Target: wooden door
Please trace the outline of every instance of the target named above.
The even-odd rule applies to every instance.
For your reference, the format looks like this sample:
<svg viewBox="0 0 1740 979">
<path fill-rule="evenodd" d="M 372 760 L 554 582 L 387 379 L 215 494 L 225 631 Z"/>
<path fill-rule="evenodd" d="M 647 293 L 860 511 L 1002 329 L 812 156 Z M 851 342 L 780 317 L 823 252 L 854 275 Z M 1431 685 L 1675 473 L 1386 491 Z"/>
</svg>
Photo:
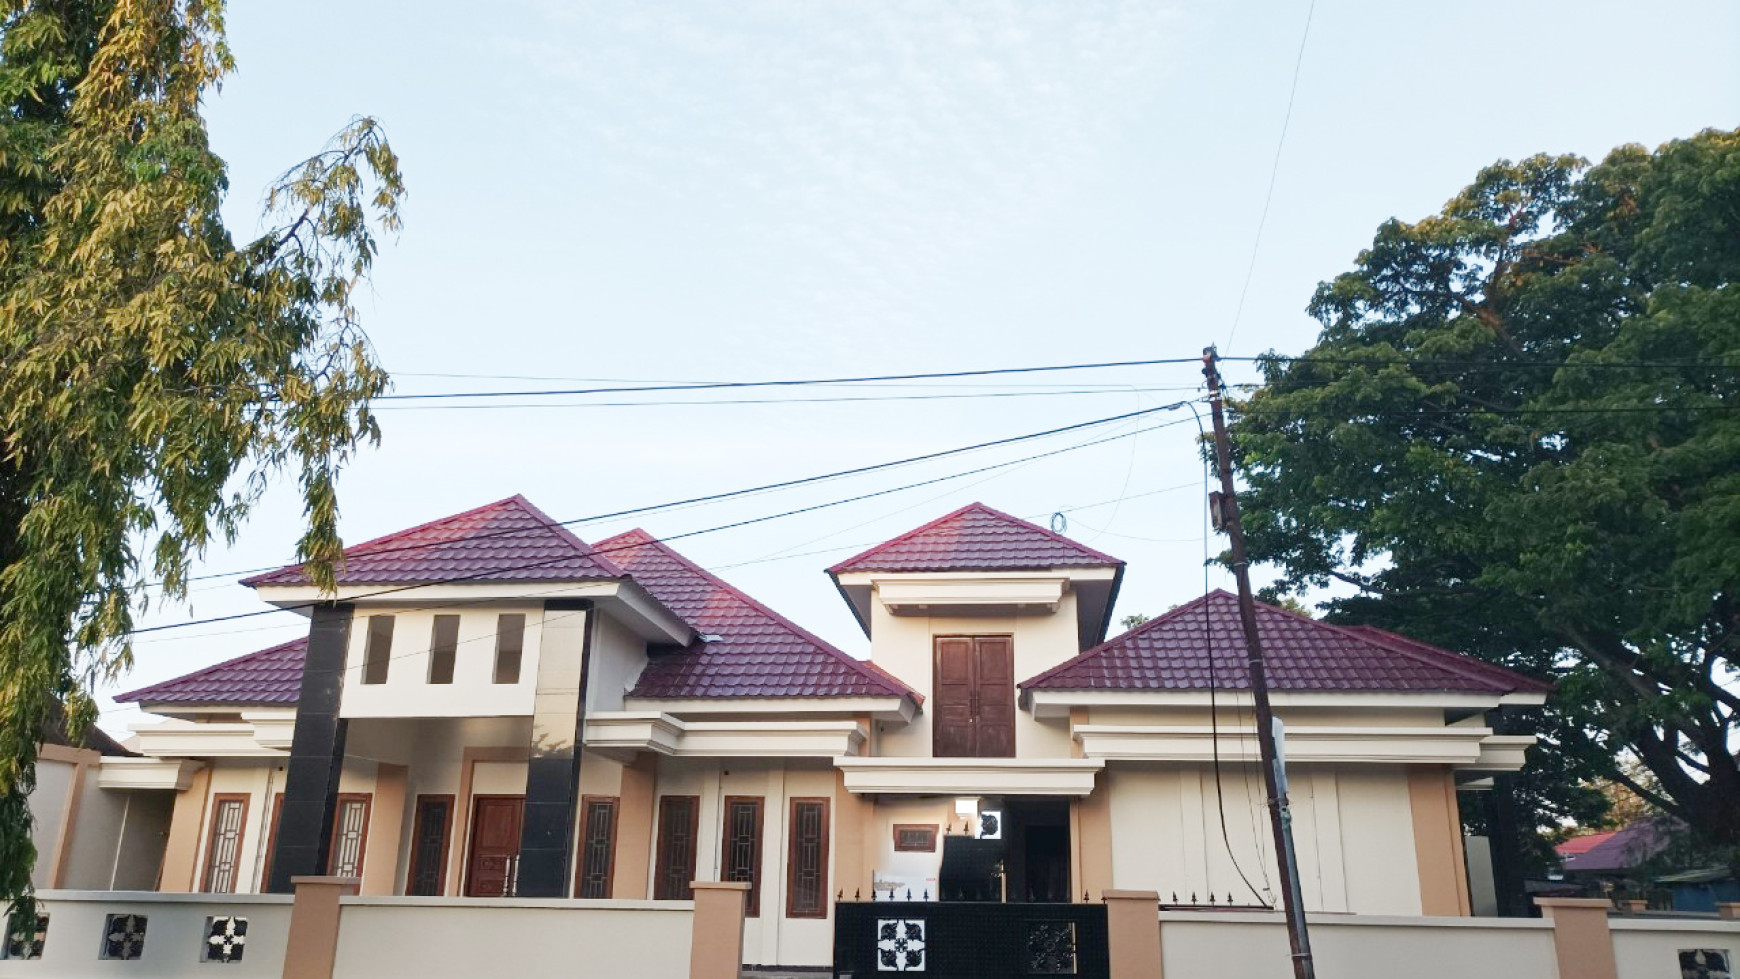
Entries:
<svg viewBox="0 0 1740 979">
<path fill-rule="evenodd" d="M 524 803 L 524 796 L 479 796 L 474 798 L 471 837 L 467 864 L 466 895 L 482 897 L 511 896 L 515 889 Z"/>
<path fill-rule="evenodd" d="M 1012 757 L 1015 753 L 1015 701 L 1012 638 L 1007 636 L 936 637 L 935 646 L 933 754 L 938 757 Z"/>
<path fill-rule="evenodd" d="M 700 797 L 692 796 L 662 796 L 660 800 L 654 895 L 654 900 L 692 900 L 691 883 L 695 878 Z"/>
<path fill-rule="evenodd" d="M 454 800 L 453 795 L 419 795 L 416 800 L 407 893 L 416 896 L 440 896 L 445 890 L 449 831 Z"/>
</svg>

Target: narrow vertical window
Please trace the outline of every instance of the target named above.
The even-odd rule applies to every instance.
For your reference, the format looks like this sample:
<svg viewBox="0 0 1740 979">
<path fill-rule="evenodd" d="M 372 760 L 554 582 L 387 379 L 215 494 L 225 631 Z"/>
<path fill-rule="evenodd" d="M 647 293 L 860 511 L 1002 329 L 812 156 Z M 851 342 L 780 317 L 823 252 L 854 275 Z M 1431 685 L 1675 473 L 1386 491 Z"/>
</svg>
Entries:
<svg viewBox="0 0 1740 979">
<path fill-rule="evenodd" d="M 394 627 L 394 615 L 374 615 L 369 618 L 361 682 L 365 684 L 382 684 L 387 681 Z"/>
<path fill-rule="evenodd" d="M 598 797 L 588 796 L 583 799 L 583 825 L 582 846 L 575 897 L 591 899 L 609 899 L 612 893 L 613 854 L 615 842 L 618 799 L 614 797 Z"/>
<path fill-rule="evenodd" d="M 525 614 L 503 614 L 498 617 L 494 683 L 501 684 L 517 684 L 520 678 L 525 620 Z"/>
<path fill-rule="evenodd" d="M 217 893 L 231 893 L 235 892 L 248 800 L 246 795 L 215 795 L 203 891 Z"/>
<path fill-rule="evenodd" d="M 416 803 L 410 868 L 408 878 L 407 894 L 414 896 L 441 896 L 445 887 L 448 843 L 454 800 L 453 795 L 418 795 Z"/>
<path fill-rule="evenodd" d="M 341 794 L 337 800 L 332 839 L 329 854 L 329 874 L 333 876 L 360 877 L 363 864 L 371 798 L 370 794 Z"/>
<path fill-rule="evenodd" d="M 458 639 L 459 615 L 435 615 L 433 624 L 431 640 L 428 682 L 432 684 L 449 684 L 453 682 Z"/>
<path fill-rule="evenodd" d="M 821 918 L 827 915 L 826 899 L 829 834 L 828 800 L 816 798 L 804 799 L 792 799 L 789 838 L 787 903 L 786 916 L 790 918 Z"/>
<path fill-rule="evenodd" d="M 692 900 L 691 884 L 695 877 L 699 804 L 699 796 L 663 796 L 660 801 L 659 825 L 654 900 Z"/>
<path fill-rule="evenodd" d="M 724 804 L 722 879 L 728 882 L 744 882 L 750 885 L 746 914 L 752 917 L 759 915 L 760 874 L 763 828 L 763 799 L 758 797 L 726 797 Z"/>
</svg>

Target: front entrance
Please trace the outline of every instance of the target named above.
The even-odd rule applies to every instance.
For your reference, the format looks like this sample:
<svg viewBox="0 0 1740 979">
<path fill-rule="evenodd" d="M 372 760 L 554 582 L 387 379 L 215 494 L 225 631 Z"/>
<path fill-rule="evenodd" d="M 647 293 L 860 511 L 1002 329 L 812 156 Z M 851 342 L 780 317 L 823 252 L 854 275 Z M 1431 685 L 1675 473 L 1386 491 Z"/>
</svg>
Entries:
<svg viewBox="0 0 1740 979">
<path fill-rule="evenodd" d="M 473 814 L 465 884 L 465 895 L 475 897 L 511 896 L 515 893 L 524 805 L 524 796 L 475 796 L 473 802 Z"/>
</svg>

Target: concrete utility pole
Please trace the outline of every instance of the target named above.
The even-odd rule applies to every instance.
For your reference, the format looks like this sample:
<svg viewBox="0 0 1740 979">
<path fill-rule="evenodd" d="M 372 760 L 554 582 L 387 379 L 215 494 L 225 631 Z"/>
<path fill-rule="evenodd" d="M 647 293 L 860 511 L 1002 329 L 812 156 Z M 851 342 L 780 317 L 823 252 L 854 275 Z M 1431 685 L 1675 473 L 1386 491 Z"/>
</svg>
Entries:
<svg viewBox="0 0 1740 979">
<path fill-rule="evenodd" d="M 1295 979 L 1314 979 L 1315 975 L 1299 881 L 1285 776 L 1280 759 L 1279 730 L 1271 709 L 1262 648 L 1258 632 L 1241 520 L 1235 491 L 1230 445 L 1224 420 L 1221 382 L 1217 368 L 1217 351 L 1212 346 L 1205 349 L 1203 373 L 1207 379 L 1221 492 L 1211 497 L 1215 525 L 1227 533 L 1238 592 L 1240 616 L 1245 639 L 1261 764 L 1278 860 L 1278 868 Z"/>
</svg>

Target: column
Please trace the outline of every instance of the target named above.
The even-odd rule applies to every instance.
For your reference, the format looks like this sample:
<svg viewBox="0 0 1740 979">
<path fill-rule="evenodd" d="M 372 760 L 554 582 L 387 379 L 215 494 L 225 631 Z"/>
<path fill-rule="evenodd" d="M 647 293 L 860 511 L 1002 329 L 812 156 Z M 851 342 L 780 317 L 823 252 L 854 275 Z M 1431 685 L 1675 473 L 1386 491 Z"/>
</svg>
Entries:
<svg viewBox="0 0 1740 979">
<path fill-rule="evenodd" d="M 582 599 L 546 600 L 539 649 L 518 875 L 517 895 L 525 897 L 563 897 L 569 894 L 574 834 L 578 818 L 581 742 L 583 737 L 585 684 L 592 631 L 592 602 Z"/>
<path fill-rule="evenodd" d="M 339 715 L 353 606 L 343 603 L 327 603 L 314 607 L 276 843 L 266 891 L 285 894 L 293 891 L 292 878 L 324 875 L 328 860 L 336 798 L 343 761 L 346 725 Z"/>
<path fill-rule="evenodd" d="M 1559 979 L 1617 979 L 1616 958 L 1608 918 L 1612 905 L 1604 898 L 1536 898 L 1535 903 L 1542 908 L 1543 916 L 1552 922 Z"/>
<path fill-rule="evenodd" d="M 645 900 L 649 895 L 648 886 L 651 872 L 654 825 L 656 821 L 656 791 L 660 756 L 650 752 L 640 752 L 633 761 L 622 768 L 615 858 L 613 868 L 613 896 L 619 899 Z"/>
</svg>

